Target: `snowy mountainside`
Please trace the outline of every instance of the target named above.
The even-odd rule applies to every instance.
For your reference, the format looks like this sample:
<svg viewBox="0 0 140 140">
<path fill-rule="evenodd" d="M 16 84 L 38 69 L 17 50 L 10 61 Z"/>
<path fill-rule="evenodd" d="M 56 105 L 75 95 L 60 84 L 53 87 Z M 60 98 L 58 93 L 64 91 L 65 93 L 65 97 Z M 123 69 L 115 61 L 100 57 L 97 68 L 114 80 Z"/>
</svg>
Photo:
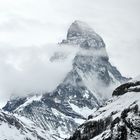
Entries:
<svg viewBox="0 0 140 140">
<path fill-rule="evenodd" d="M 54 140 L 53 137 L 63 139 L 67 136 L 71 135 L 75 130 L 78 126 L 80 124 L 87 118 L 87 116 L 91 114 L 91 111 L 95 110 L 104 104 L 105 100 L 111 95 L 112 87 L 116 86 L 128 80 L 128 79 L 122 76 L 116 67 L 112 66 L 109 61 L 109 57 L 106 51 L 105 44 L 102 38 L 97 34 L 86 24 L 80 21 L 76 21 L 69 27 L 67 35 L 67 39 L 62 41 L 59 46 L 67 45 L 67 47 L 74 46 L 79 48 L 79 52 L 74 56 L 72 68 L 61 83 L 57 87 L 56 89 L 51 92 L 40 95 L 35 95 L 24 97 L 15 98 L 7 102 L 7 103 L 3 109 L 6 111 L 23 116 L 29 119 L 33 122 L 40 128 L 48 132 L 52 136 L 50 139 Z M 58 61 L 59 58 L 62 61 L 66 56 L 60 53 L 55 53 L 53 58 L 49 61 Z"/>
<path fill-rule="evenodd" d="M 131 81 L 134 81 L 133 84 L 138 83 L 137 85 L 132 85 L 133 88 L 135 88 L 139 89 L 139 91 L 131 90 L 129 90 L 123 94 L 115 94 L 113 98 L 108 101 L 105 106 L 100 108 L 95 111 L 89 116 L 87 121 L 80 125 L 73 135 L 67 140 L 91 140 L 89 139 L 96 140 L 136 140 L 140 139 L 140 108 L 139 110 L 140 104 L 140 82 L 140 78 L 138 77 Z M 117 88 L 116 89 L 121 88 L 119 87 L 125 86 L 129 85 L 129 81 L 128 83 L 123 84 Z M 122 93 L 121 90 L 117 91 Z"/>
<path fill-rule="evenodd" d="M 30 120 L 24 117 L 16 115 L 10 114 L 12 113 L 5 112 L 1 110 L 0 111 L 0 139 L 3 140 L 20 140 L 18 139 L 22 140 L 26 140 L 24 139 L 29 140 L 46 140 L 46 138 L 50 138 L 52 136 L 48 133 L 47 135 L 46 132 L 38 127 Z"/>
</svg>

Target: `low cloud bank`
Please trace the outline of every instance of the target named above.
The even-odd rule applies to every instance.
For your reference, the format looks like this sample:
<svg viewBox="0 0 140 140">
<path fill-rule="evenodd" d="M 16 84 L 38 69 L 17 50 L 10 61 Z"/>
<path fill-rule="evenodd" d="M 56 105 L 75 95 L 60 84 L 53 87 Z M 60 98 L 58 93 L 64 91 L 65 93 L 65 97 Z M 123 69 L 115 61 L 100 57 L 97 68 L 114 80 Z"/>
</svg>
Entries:
<svg viewBox="0 0 140 140">
<path fill-rule="evenodd" d="M 78 50 L 74 47 L 70 46 L 61 46 L 52 44 L 40 47 L 25 47 L 20 48 L 14 47 L 9 48 L 9 47 L 4 48 L 0 48 L 0 92 L 1 100 L 5 98 L 8 98 L 11 94 L 15 94 L 21 96 L 32 93 L 32 92 L 37 93 L 47 92 L 51 91 L 56 88 L 57 85 L 61 82 L 62 82 L 67 73 L 72 69 L 72 61 L 77 51 Z"/>
</svg>

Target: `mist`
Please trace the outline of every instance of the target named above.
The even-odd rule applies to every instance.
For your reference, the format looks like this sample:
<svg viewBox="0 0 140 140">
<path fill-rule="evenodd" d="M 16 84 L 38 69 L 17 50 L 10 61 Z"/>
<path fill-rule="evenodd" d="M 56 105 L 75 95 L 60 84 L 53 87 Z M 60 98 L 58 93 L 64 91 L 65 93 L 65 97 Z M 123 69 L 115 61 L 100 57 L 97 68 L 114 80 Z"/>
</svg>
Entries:
<svg viewBox="0 0 140 140">
<path fill-rule="evenodd" d="M 67 73 L 72 69 L 72 61 L 74 56 L 78 49 L 77 47 L 73 46 L 61 46 L 53 44 L 48 44 L 50 45 L 46 45 L 39 47 L 34 46 L 30 47 L 21 47 L 23 48 L 17 47 L 19 48 L 15 47 L 0 48 L 0 80 L 0 95 L 2 100 L 8 98 L 13 94 L 18 96 L 22 96 L 33 93 L 40 93 L 49 92 L 55 89 L 60 82 L 62 82 Z"/>
</svg>

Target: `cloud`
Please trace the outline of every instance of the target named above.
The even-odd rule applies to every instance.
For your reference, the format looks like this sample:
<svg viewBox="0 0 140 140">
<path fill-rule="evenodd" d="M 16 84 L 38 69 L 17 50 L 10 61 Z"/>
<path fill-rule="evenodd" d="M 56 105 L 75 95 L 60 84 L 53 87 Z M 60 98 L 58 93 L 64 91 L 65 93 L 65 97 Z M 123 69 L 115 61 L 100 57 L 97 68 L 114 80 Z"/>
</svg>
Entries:
<svg viewBox="0 0 140 140">
<path fill-rule="evenodd" d="M 19 48 L 15 47 L 9 48 L 0 48 L 0 66 L 1 64 L 0 71 L 0 93 L 1 97 L 7 96 L 5 97 L 7 97 L 11 95 L 11 94 L 24 95 L 34 92 L 38 93 L 38 92 L 42 93 L 51 91 L 56 88 L 57 85 L 61 82 L 62 82 L 68 72 L 71 70 L 72 66 L 72 61 L 74 56 L 77 51 L 77 49 L 72 47 L 73 46 L 60 46 L 51 44 L 41 47 L 33 47 Z M 50 62 L 50 58 L 55 57 L 52 55 L 59 52 L 60 56 L 55 60 Z M 66 55 L 65 56 L 67 57 L 60 57 L 62 56 Z"/>
</svg>

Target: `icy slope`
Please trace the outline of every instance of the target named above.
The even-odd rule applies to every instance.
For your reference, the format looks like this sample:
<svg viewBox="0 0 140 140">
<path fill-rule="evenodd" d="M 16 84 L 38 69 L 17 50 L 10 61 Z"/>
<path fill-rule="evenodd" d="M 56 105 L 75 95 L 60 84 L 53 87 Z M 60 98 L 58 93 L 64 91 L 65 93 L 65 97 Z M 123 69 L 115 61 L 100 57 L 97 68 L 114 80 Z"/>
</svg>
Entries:
<svg viewBox="0 0 140 140">
<path fill-rule="evenodd" d="M 42 130 L 38 127 L 31 121 L 28 119 L 27 118 L 16 115 L 11 114 L 3 111 L 1 109 L 0 112 L 0 140 L 26 140 L 24 139 L 33 140 L 44 140 L 48 139 L 49 140 L 51 138 L 50 134 Z"/>
</svg>

